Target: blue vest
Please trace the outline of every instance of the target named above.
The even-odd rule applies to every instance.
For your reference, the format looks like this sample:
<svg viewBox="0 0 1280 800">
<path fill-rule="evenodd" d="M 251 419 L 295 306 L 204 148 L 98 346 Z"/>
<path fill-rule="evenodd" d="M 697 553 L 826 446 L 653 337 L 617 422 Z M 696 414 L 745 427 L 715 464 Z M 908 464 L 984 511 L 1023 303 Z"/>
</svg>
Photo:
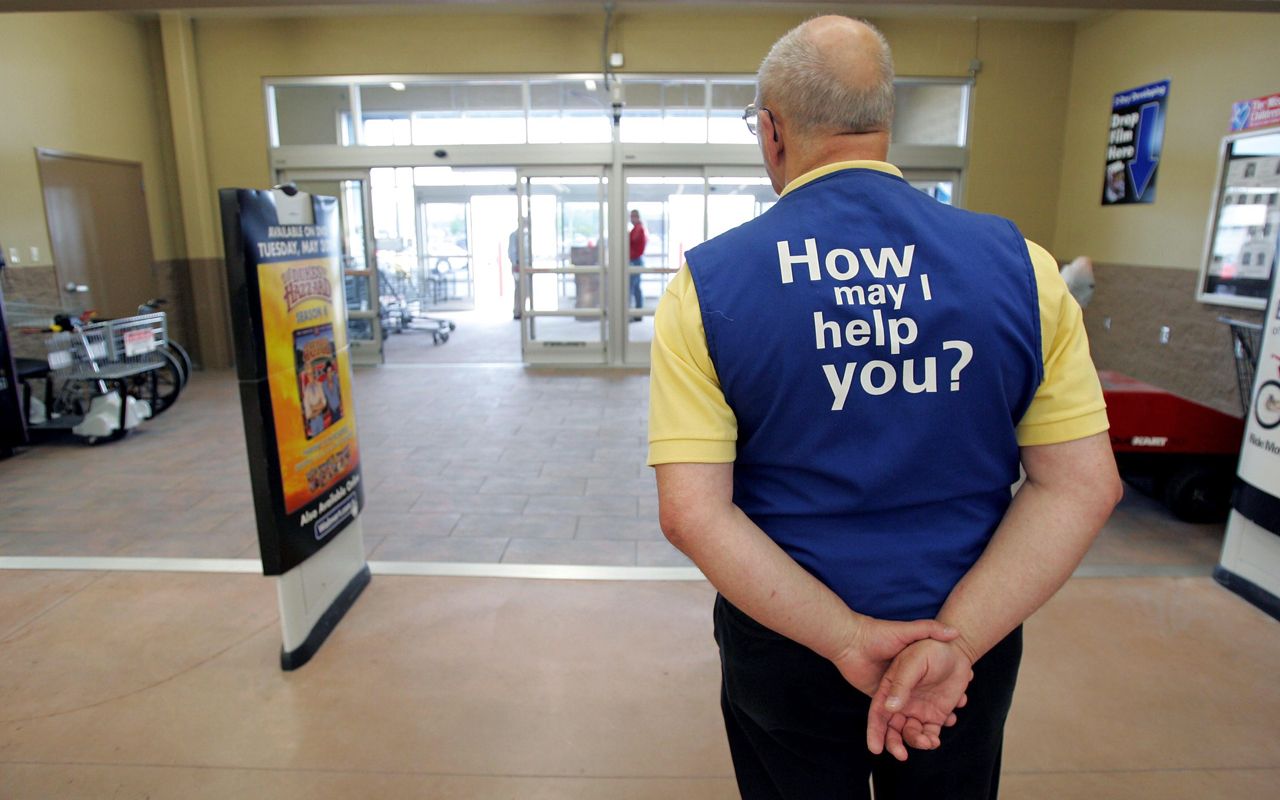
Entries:
<svg viewBox="0 0 1280 800">
<path fill-rule="evenodd" d="M 931 618 L 984 549 L 1010 502 L 1010 487 L 1020 476 L 1015 427 L 1032 400 L 1043 373 L 1036 280 L 1024 239 L 1010 221 L 941 205 L 896 176 L 870 169 L 848 169 L 829 174 L 786 194 L 767 213 L 686 253 L 699 300 L 709 353 L 739 426 L 733 500 L 767 535 L 859 612 L 890 619 Z"/>
</svg>

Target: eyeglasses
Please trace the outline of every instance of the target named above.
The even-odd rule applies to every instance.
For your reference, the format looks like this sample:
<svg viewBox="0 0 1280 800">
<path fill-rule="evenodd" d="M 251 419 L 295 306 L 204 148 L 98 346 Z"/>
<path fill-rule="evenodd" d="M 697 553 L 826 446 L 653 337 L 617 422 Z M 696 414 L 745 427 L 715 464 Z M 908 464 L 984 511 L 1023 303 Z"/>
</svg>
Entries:
<svg viewBox="0 0 1280 800">
<path fill-rule="evenodd" d="M 769 113 L 772 117 L 772 111 L 767 108 L 762 106 L 758 108 L 754 103 L 746 105 L 743 113 L 742 118 L 748 130 L 753 136 L 757 134 L 758 126 L 758 117 L 761 112 Z"/>
</svg>

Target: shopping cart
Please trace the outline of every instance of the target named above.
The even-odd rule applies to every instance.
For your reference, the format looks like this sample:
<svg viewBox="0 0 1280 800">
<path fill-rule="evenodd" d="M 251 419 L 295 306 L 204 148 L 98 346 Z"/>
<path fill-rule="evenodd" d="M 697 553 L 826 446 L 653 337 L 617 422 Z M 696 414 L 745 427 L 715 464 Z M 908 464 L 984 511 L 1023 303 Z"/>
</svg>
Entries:
<svg viewBox="0 0 1280 800">
<path fill-rule="evenodd" d="M 117 439 L 156 413 L 156 409 L 174 400 L 164 395 L 157 376 L 166 363 L 160 346 L 166 341 L 166 325 L 162 312 L 88 324 L 58 308 L 26 304 L 10 305 L 10 339 L 15 342 L 24 414 L 31 432 L 69 430 L 93 443 Z M 43 391 L 37 395 L 33 387 L 43 383 Z M 43 358 L 35 357 L 42 350 Z"/>
<path fill-rule="evenodd" d="M 1230 334 L 1237 376 L 1239 395 L 1246 418 L 1249 410 L 1261 343 L 1262 325 L 1258 323 L 1240 320 L 1222 316 L 1217 319 L 1228 326 Z"/>
</svg>

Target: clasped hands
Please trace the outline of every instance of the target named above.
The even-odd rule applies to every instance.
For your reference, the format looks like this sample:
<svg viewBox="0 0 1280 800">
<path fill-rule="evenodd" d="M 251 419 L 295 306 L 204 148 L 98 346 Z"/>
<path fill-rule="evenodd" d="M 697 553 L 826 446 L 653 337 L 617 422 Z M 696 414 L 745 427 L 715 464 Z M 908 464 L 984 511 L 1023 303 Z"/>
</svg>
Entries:
<svg viewBox="0 0 1280 800">
<path fill-rule="evenodd" d="M 902 762 L 908 758 L 908 747 L 924 750 L 939 748 L 941 728 L 956 724 L 956 711 L 967 703 L 966 688 L 973 677 L 972 666 L 976 658 L 955 629 L 934 620 L 899 622 L 862 617 L 852 638 L 832 661 L 849 683 L 871 698 L 867 729 L 867 747 L 874 755 L 886 751 Z"/>
</svg>

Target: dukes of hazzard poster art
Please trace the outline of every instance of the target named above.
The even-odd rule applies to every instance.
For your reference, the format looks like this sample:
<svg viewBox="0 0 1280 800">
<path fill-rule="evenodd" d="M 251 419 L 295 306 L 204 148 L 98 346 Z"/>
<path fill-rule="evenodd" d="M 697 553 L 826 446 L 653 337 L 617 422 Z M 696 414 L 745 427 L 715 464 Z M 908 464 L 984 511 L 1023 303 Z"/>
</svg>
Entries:
<svg viewBox="0 0 1280 800">
<path fill-rule="evenodd" d="M 222 190 L 225 235 L 236 233 L 227 229 L 229 213 L 238 221 L 239 241 L 226 240 L 236 328 L 237 359 L 264 569 L 267 574 L 282 574 L 320 548 L 357 515 L 363 503 L 358 445 L 352 412 L 351 373 L 345 318 L 336 199 L 311 196 L 315 224 L 281 224 L 272 192 L 250 190 Z M 231 262 L 233 249 L 243 260 L 239 267 Z"/>
<path fill-rule="evenodd" d="M 358 463 L 354 421 L 343 415 L 342 408 L 349 406 L 350 370 L 345 327 L 335 316 L 342 311 L 340 278 L 319 261 L 299 260 L 258 265 L 269 383 L 286 512 L 291 514 L 319 498 Z"/>
</svg>

